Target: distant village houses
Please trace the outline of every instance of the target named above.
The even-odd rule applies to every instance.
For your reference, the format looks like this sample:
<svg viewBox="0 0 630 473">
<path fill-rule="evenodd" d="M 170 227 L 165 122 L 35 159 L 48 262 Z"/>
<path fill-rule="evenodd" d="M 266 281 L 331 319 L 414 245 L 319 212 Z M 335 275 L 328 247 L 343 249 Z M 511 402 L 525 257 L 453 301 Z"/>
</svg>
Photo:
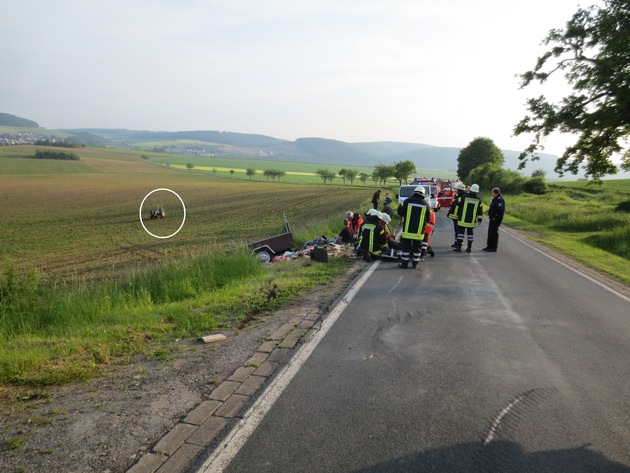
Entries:
<svg viewBox="0 0 630 473">
<path fill-rule="evenodd" d="M 48 136 L 44 135 L 34 132 L 19 132 L 15 133 L 0 133 L 0 146 L 17 145 L 29 144 L 33 144 L 38 141 L 44 140 L 48 140 L 53 142 L 57 139 L 53 136 Z"/>
</svg>

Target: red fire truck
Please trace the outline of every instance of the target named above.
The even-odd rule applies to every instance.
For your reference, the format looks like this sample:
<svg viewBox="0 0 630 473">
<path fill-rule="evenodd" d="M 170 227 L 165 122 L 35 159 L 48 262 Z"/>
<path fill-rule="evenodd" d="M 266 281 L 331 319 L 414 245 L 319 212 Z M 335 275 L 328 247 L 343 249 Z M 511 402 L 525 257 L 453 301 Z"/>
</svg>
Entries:
<svg viewBox="0 0 630 473">
<path fill-rule="evenodd" d="M 423 185 L 424 187 L 429 189 L 429 193 L 425 195 L 425 199 L 430 202 L 432 208 L 437 212 L 441 206 L 440 202 L 438 197 L 440 192 L 440 188 L 438 179 L 434 178 L 420 177 L 416 177 L 409 185 Z"/>
</svg>

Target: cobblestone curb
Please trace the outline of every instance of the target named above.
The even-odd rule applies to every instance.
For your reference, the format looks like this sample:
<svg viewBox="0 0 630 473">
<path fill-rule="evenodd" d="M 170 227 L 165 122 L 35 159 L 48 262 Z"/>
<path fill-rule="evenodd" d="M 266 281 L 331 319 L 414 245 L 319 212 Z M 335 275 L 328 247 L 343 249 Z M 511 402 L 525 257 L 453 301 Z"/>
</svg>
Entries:
<svg viewBox="0 0 630 473">
<path fill-rule="evenodd" d="M 239 416 L 245 406 L 275 371 L 274 365 L 268 360 L 274 350 L 293 350 L 301 340 L 319 329 L 320 321 L 320 310 L 316 308 L 306 310 L 302 315 L 293 317 L 267 338 L 251 357 L 229 377 L 220 384 L 215 386 L 208 399 L 198 405 L 154 445 L 152 449 L 127 471 L 127 473 L 184 473 L 197 455 L 212 443 L 230 421 Z"/>
</svg>

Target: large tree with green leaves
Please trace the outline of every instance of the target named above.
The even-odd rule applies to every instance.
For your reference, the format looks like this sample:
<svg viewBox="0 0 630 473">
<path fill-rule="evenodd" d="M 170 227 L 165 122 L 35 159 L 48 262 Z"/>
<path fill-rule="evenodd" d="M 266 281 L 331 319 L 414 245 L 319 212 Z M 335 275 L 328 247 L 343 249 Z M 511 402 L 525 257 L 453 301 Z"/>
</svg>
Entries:
<svg viewBox="0 0 630 473">
<path fill-rule="evenodd" d="M 354 169 L 350 169 L 342 168 L 338 173 L 338 175 L 343 179 L 344 185 L 347 178 L 349 180 L 351 185 L 352 185 L 354 179 L 356 178 L 358 171 Z"/>
<path fill-rule="evenodd" d="M 457 160 L 458 165 L 457 170 L 458 176 L 465 181 L 471 170 L 477 167 L 486 164 L 491 164 L 501 167 L 505 160 L 503 153 L 490 138 L 484 137 L 477 137 L 464 148 L 460 150 Z"/>
<path fill-rule="evenodd" d="M 358 173 L 359 172 L 355 169 L 346 169 L 345 176 L 350 182 L 351 186 L 352 185 L 354 180 L 355 180 Z"/>
<path fill-rule="evenodd" d="M 372 176 L 375 182 L 380 182 L 383 186 L 388 179 L 394 175 L 394 171 L 393 166 L 382 164 L 377 164 L 374 168 Z"/>
<path fill-rule="evenodd" d="M 399 185 L 403 186 L 402 185 L 402 181 L 404 180 L 406 185 L 408 179 L 410 175 L 416 172 L 416 167 L 414 163 L 409 160 L 405 160 L 394 163 L 393 168 L 393 172 L 392 176 L 399 181 Z"/>
<path fill-rule="evenodd" d="M 581 166 L 585 171 L 586 175 L 596 182 L 603 176 L 619 171 L 612 158 L 621 156 L 621 169 L 630 170 L 630 150 L 628 146 L 630 127 L 630 3 L 626 0 L 603 0 L 603 6 L 580 7 L 563 29 L 552 29 L 542 43 L 551 48 L 538 59 L 534 69 L 521 75 L 521 88 L 527 87 L 533 82 L 545 83 L 554 73 L 563 73 L 566 80 L 572 87 L 572 93 L 555 103 L 542 96 L 528 100 L 528 114 L 514 128 L 514 134 L 533 133 L 533 142 L 520 156 L 522 169 L 528 159 L 537 159 L 536 152 L 544 149 L 542 139 L 556 131 L 576 135 L 577 142 L 567 148 L 556 164 L 555 171 L 561 176 L 566 172 L 577 174 Z"/>
<path fill-rule="evenodd" d="M 326 184 L 328 180 L 331 184 L 336 177 L 338 175 L 334 172 L 324 168 L 321 168 L 316 171 L 316 174 L 323 180 L 324 184 Z"/>
</svg>

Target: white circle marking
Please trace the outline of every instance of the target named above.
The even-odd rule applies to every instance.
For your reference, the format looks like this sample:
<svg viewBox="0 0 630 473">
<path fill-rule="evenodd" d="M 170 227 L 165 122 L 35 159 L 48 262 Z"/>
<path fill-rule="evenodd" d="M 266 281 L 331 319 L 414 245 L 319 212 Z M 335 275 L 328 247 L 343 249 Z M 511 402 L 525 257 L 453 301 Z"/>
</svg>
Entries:
<svg viewBox="0 0 630 473">
<path fill-rule="evenodd" d="M 184 203 L 181 197 L 177 193 L 170 189 L 166 188 L 159 188 L 155 189 L 147 194 L 142 201 L 139 211 L 139 216 L 141 224 L 144 229 L 147 233 L 155 238 L 163 239 L 167 239 L 177 234 L 182 228 L 185 222 L 186 218 L 186 208 Z M 142 217 L 142 210 L 144 203 L 149 196 L 154 193 L 159 191 L 166 191 L 171 193 L 175 195 L 180 201 L 184 210 L 184 214 L 182 222 L 179 228 L 175 232 L 170 235 L 166 236 L 155 235 L 148 230 L 144 224 Z"/>
</svg>

